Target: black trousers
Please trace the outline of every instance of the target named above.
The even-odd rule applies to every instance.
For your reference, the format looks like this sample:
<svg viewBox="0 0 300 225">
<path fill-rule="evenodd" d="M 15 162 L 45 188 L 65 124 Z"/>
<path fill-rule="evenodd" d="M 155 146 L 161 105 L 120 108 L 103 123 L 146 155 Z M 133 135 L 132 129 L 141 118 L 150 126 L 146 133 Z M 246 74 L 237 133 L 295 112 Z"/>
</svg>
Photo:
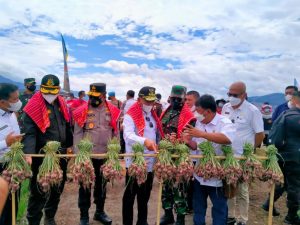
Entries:
<svg viewBox="0 0 300 225">
<path fill-rule="evenodd" d="M 145 183 L 138 186 L 136 179 L 130 178 L 126 172 L 126 188 L 123 197 L 122 213 L 123 219 L 123 225 L 132 225 L 133 223 L 133 209 L 135 198 L 136 195 L 137 197 L 138 211 L 138 216 L 137 225 L 144 225 L 147 223 L 148 207 L 148 202 L 149 200 L 153 182 L 153 174 L 152 172 L 148 172 L 147 179 Z"/>
<path fill-rule="evenodd" d="M 93 197 L 94 197 L 94 203 L 96 204 L 96 208 L 97 212 L 102 212 L 104 211 L 104 207 L 106 196 L 106 182 L 103 177 L 101 172 L 100 171 L 100 167 L 106 162 L 102 159 L 92 159 L 92 161 L 95 172 L 96 177 L 95 181 Z M 91 205 L 91 189 L 84 189 L 83 186 L 80 186 L 79 191 L 78 207 L 80 208 L 81 214 L 81 218 L 88 218 L 89 216 L 88 211 Z"/>
<path fill-rule="evenodd" d="M 64 186 L 66 180 L 67 160 L 62 158 L 60 160 L 60 165 L 63 172 L 63 180 L 58 187 L 52 187 L 49 193 L 44 193 L 39 186 L 37 182 L 37 176 L 39 167 L 42 163 L 43 158 L 32 158 L 32 164 L 31 169 L 32 167 L 33 176 L 30 183 L 30 194 L 28 204 L 27 215 L 27 219 L 30 225 L 39 225 L 43 214 L 42 212 L 44 208 L 45 218 L 54 218 L 60 201 L 60 197 L 62 192 L 63 192 Z"/>
<path fill-rule="evenodd" d="M 10 193 L 8 196 L 2 212 L 2 214 L 0 218 L 0 225 L 11 225 L 12 223 L 12 196 Z M 16 208 L 16 215 L 17 217 L 18 201 L 20 192 L 18 191 L 15 193 L 16 197 L 16 202 L 15 200 Z M 4 164 L 1 164 L 0 162 L 0 175 L 3 172 L 4 168 Z M 2 194 L 1 192 L 0 194 Z"/>
<path fill-rule="evenodd" d="M 296 217 L 297 213 L 297 212 L 300 208 L 300 162 L 286 161 L 284 164 L 280 163 L 281 168 L 284 176 L 285 185 L 285 189 L 287 193 L 287 202 L 288 214 L 292 219 L 292 217 Z"/>
</svg>

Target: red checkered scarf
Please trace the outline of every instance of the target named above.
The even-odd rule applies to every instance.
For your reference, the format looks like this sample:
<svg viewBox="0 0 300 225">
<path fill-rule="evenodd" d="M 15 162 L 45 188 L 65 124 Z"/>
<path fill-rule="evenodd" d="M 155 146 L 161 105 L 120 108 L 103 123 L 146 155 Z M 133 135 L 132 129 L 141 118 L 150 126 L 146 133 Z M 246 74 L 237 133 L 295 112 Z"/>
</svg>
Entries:
<svg viewBox="0 0 300 225">
<path fill-rule="evenodd" d="M 23 110 L 36 124 L 38 126 L 42 133 L 46 133 L 46 129 L 50 127 L 50 122 L 46 105 L 45 100 L 42 94 L 39 90 L 38 92 L 34 94 Z M 65 120 L 68 122 L 70 121 L 68 110 L 64 99 L 60 96 L 57 97 L 57 98 L 59 105 L 60 110 Z"/>
<path fill-rule="evenodd" d="M 82 128 L 86 122 L 88 110 L 88 103 L 85 102 L 85 103 L 80 106 L 77 108 L 72 112 L 74 121 Z M 106 101 L 105 102 L 105 103 L 108 109 L 111 114 L 111 125 L 115 132 L 116 134 L 118 130 L 118 128 L 117 123 L 121 114 L 121 109 L 120 111 L 117 107 Z"/>
<path fill-rule="evenodd" d="M 145 126 L 145 122 L 141 105 L 139 104 L 141 103 L 135 102 L 137 103 L 133 104 L 127 112 L 126 114 L 127 114 L 133 119 L 134 123 L 137 128 L 138 134 L 139 136 L 143 137 L 144 133 Z M 164 137 L 162 128 L 161 123 L 159 119 L 154 110 L 152 110 L 151 113 L 153 117 L 156 122 L 157 128 L 162 138 Z"/>
<path fill-rule="evenodd" d="M 181 134 L 185 126 L 191 122 L 192 120 L 196 120 L 196 119 L 190 109 L 186 104 L 184 104 L 181 110 L 179 117 L 177 131 L 177 138 L 180 138 L 181 136 Z M 160 120 L 164 117 L 165 113 L 169 110 L 171 106 L 169 106 L 162 114 L 160 118 Z"/>
</svg>

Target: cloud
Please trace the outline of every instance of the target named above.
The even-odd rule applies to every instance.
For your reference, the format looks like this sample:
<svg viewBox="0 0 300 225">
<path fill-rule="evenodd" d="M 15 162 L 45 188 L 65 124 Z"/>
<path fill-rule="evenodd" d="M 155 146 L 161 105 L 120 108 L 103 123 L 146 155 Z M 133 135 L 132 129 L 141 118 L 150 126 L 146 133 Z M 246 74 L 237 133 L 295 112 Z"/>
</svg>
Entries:
<svg viewBox="0 0 300 225">
<path fill-rule="evenodd" d="M 130 51 L 128 52 L 126 52 L 122 54 L 124 57 L 131 58 L 138 58 L 142 59 L 153 60 L 155 59 L 155 55 L 152 53 L 146 54 L 142 52 Z"/>
<path fill-rule="evenodd" d="M 80 47 L 88 47 L 88 45 L 87 44 L 77 43 L 76 45 Z"/>
</svg>

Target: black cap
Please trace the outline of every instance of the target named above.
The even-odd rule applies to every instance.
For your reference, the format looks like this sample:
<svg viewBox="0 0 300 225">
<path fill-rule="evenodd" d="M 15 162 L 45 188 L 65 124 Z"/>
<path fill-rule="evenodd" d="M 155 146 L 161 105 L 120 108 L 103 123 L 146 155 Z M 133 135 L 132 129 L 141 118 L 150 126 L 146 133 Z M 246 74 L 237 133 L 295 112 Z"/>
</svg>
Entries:
<svg viewBox="0 0 300 225">
<path fill-rule="evenodd" d="M 106 84 L 104 83 L 92 83 L 94 84 L 90 84 L 90 91 L 86 94 L 90 96 L 98 97 L 106 93 Z"/>
<path fill-rule="evenodd" d="M 45 94 L 58 94 L 60 90 L 60 82 L 58 77 L 54 75 L 50 74 L 49 74 L 47 75 L 46 75 L 42 78 L 40 91 Z"/>
<path fill-rule="evenodd" d="M 36 84 L 35 79 L 36 78 L 25 78 L 24 81 L 24 85 L 29 84 Z"/>
<path fill-rule="evenodd" d="M 143 98 L 147 101 L 154 101 L 156 100 L 155 89 L 154 87 L 146 86 L 142 88 L 139 92 L 139 97 Z"/>
</svg>

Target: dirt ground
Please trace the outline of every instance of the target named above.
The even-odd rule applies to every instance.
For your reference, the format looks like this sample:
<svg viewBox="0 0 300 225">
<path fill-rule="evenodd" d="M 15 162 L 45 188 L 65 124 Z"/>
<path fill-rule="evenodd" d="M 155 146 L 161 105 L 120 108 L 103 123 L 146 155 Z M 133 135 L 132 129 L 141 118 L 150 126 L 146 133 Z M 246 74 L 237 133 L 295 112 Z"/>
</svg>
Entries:
<svg viewBox="0 0 300 225">
<path fill-rule="evenodd" d="M 58 212 L 56 216 L 57 225 L 75 225 L 79 224 L 79 210 L 77 205 L 78 195 L 78 189 L 76 184 L 71 183 L 67 183 L 60 203 Z M 265 199 L 270 189 L 266 183 L 258 182 L 253 184 L 250 190 L 251 194 L 250 195 L 249 218 L 248 225 L 260 225 L 267 224 L 267 213 L 260 208 L 262 203 Z M 107 196 L 105 208 L 106 213 L 113 219 L 113 225 L 122 225 L 122 215 L 121 211 L 122 207 L 122 198 L 124 190 L 124 180 L 115 183 L 113 187 L 109 184 L 108 185 Z M 155 225 L 156 221 L 158 192 L 159 186 L 158 182 L 154 180 L 154 183 L 149 204 L 148 221 L 149 225 Z M 285 204 L 285 200 L 286 196 L 284 195 L 276 204 L 281 213 L 280 217 L 273 217 L 273 225 L 280 225 L 284 224 L 283 221 L 287 211 Z M 92 220 L 95 211 L 95 207 L 93 204 L 90 210 L 90 224 L 95 225 L 102 224 Z M 192 215 L 186 215 L 186 225 L 193 225 Z M 207 211 L 207 223 L 208 225 L 212 224 L 210 214 L 210 206 Z M 135 209 L 134 222 L 136 222 L 136 211 Z M 163 213 L 162 209 L 161 213 Z"/>
</svg>

